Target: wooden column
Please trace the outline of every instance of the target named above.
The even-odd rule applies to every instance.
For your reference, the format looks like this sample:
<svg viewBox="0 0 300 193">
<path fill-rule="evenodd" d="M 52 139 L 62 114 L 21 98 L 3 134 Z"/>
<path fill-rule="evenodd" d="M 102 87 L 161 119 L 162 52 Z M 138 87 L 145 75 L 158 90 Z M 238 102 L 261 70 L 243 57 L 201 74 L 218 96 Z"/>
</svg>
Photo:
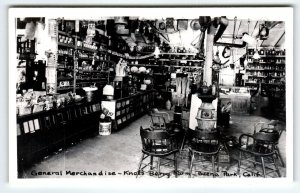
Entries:
<svg viewBox="0 0 300 193">
<path fill-rule="evenodd" d="M 213 56 L 214 54 L 213 49 L 215 32 L 218 29 L 211 25 L 209 28 L 208 26 L 206 38 L 205 42 L 206 42 L 205 54 L 204 73 L 203 81 L 205 81 L 206 82 L 208 86 L 212 85 L 212 67 L 211 69 L 213 62 Z"/>
</svg>

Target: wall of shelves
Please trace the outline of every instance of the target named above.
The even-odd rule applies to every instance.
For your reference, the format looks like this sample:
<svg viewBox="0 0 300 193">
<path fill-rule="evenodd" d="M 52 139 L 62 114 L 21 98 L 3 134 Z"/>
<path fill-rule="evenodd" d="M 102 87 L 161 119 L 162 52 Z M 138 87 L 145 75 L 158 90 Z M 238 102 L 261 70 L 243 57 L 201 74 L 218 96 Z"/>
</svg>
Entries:
<svg viewBox="0 0 300 193">
<path fill-rule="evenodd" d="M 104 44 L 105 43 L 101 42 L 101 47 L 99 42 L 93 40 L 91 44 L 84 43 L 79 36 L 75 35 L 71 35 L 67 33 L 62 31 L 58 31 L 57 46 L 58 53 L 57 54 L 57 92 L 61 93 L 79 89 L 79 88 L 89 86 L 95 83 L 99 86 L 103 86 L 109 82 L 107 81 L 113 80 L 113 78 L 109 78 L 114 75 L 108 71 L 110 66 L 115 63 L 109 59 L 110 57 L 107 51 L 103 51 Z"/>
<path fill-rule="evenodd" d="M 272 48 L 259 48 L 258 51 L 260 58 L 255 60 L 253 57 L 255 50 L 256 49 L 252 48 L 248 49 L 248 50 L 248 64 L 246 68 L 246 75 L 248 78 L 245 83 L 246 86 L 250 88 L 250 90 L 256 90 L 260 82 L 261 83 L 261 88 L 263 95 L 275 97 L 281 97 L 285 95 L 285 50 Z"/>
</svg>

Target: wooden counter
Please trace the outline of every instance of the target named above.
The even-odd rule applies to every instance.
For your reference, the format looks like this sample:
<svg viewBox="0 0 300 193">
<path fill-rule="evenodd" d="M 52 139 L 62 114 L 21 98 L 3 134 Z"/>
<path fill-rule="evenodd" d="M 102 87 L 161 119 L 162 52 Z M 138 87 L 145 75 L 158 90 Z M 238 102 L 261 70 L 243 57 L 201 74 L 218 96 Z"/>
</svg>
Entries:
<svg viewBox="0 0 300 193">
<path fill-rule="evenodd" d="M 17 148 L 18 170 L 21 170 L 25 167 L 29 166 L 54 152 L 65 148 L 72 144 L 77 142 L 86 137 L 93 135 L 97 135 L 99 132 L 99 119 L 101 110 L 100 101 L 94 102 L 83 102 L 70 105 L 62 108 L 49 110 L 21 116 L 17 116 Z"/>
</svg>

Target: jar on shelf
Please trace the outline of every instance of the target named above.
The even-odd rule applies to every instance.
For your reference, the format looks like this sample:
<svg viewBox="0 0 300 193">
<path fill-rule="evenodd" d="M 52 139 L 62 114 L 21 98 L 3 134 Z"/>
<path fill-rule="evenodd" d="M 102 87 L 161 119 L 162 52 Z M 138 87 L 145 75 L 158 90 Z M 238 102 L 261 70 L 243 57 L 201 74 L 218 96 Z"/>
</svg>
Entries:
<svg viewBox="0 0 300 193">
<path fill-rule="evenodd" d="M 264 49 L 260 49 L 259 53 L 260 55 L 264 55 L 265 53 Z"/>
<path fill-rule="evenodd" d="M 276 55 L 276 51 L 274 47 L 272 50 L 272 55 Z"/>
</svg>

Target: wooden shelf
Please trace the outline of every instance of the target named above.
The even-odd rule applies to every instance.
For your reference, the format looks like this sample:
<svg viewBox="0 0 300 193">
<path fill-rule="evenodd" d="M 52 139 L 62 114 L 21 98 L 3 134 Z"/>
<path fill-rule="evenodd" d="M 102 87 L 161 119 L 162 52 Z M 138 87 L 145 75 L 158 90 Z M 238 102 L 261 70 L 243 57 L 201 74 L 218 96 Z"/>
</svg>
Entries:
<svg viewBox="0 0 300 193">
<path fill-rule="evenodd" d="M 113 61 L 107 60 L 95 59 L 95 61 L 97 61 L 109 63 L 116 63 Z M 80 57 L 77 59 L 86 60 L 93 60 L 93 58 L 87 57 Z"/>
<path fill-rule="evenodd" d="M 70 34 L 67 33 L 59 30 L 58 33 L 60 35 L 64 35 L 70 37 Z M 71 37 L 79 39 L 82 39 L 80 37 L 75 35 L 71 35 Z"/>
<path fill-rule="evenodd" d="M 259 55 L 260 57 L 267 58 L 284 58 L 287 56 L 283 55 Z M 253 57 L 253 55 L 249 55 L 249 57 Z"/>
<path fill-rule="evenodd" d="M 69 86 L 67 87 L 57 87 L 57 91 L 61 91 L 70 90 L 74 88 L 73 86 Z"/>
<path fill-rule="evenodd" d="M 273 85 L 276 86 L 274 85 L 279 86 L 283 86 L 285 84 L 279 83 L 263 83 L 262 84 L 269 85 Z"/>
<path fill-rule="evenodd" d="M 79 81 L 85 81 L 98 80 L 107 80 L 107 77 L 104 77 L 100 78 L 86 78 L 88 79 L 78 78 L 75 80 Z"/>
<path fill-rule="evenodd" d="M 248 75 L 248 77 L 255 77 L 262 78 L 266 78 L 268 76 L 262 76 L 252 75 Z"/>
<path fill-rule="evenodd" d="M 248 75 L 248 77 L 254 77 L 263 78 L 267 78 L 267 76 L 262 76 L 252 75 Z M 271 76 L 272 80 L 274 78 L 284 78 L 284 76 Z"/>
<path fill-rule="evenodd" d="M 96 49 L 96 50 L 84 47 L 77 47 L 77 49 L 90 52 L 94 52 L 94 53 L 98 52 L 98 49 Z"/>
<path fill-rule="evenodd" d="M 139 67 L 137 66 L 146 67 L 172 67 L 181 68 L 179 67 L 186 68 L 202 68 L 204 67 L 196 66 L 182 66 L 168 65 L 159 65 L 145 64 L 128 64 L 128 66 L 135 66 Z"/>
<path fill-rule="evenodd" d="M 58 77 L 57 80 L 58 81 L 71 80 L 75 79 L 72 77 Z"/>
<path fill-rule="evenodd" d="M 204 67 L 198 66 L 176 66 L 168 65 L 171 67 L 182 68 L 180 67 L 185 68 L 199 68 L 199 69 Z"/>
<path fill-rule="evenodd" d="M 137 66 L 146 67 L 165 67 L 165 64 L 164 66 L 160 65 L 150 64 L 128 64 L 128 66 L 135 66 L 139 67 Z"/>
<path fill-rule="evenodd" d="M 165 73 L 153 73 L 153 75 L 157 75 L 164 76 L 167 74 Z"/>
<path fill-rule="evenodd" d="M 111 71 L 107 71 L 95 70 L 78 70 L 78 72 L 84 72 L 97 73 L 108 73 Z"/>
<path fill-rule="evenodd" d="M 278 65 L 285 65 L 285 63 L 269 62 L 248 62 L 248 64 L 266 64 L 275 65 L 273 64 Z"/>
<path fill-rule="evenodd" d="M 71 48 L 75 49 L 75 45 L 67 44 L 60 42 L 58 42 L 58 46 L 68 47 Z"/>
<path fill-rule="evenodd" d="M 269 85 L 273 85 L 276 86 L 274 85 L 279 86 L 283 85 L 285 84 L 277 83 L 262 83 L 260 84 Z M 245 82 L 245 84 L 257 84 L 259 83 Z"/>
<path fill-rule="evenodd" d="M 204 59 L 165 59 L 161 58 L 163 59 L 159 59 L 159 61 L 184 61 L 199 62 L 204 61 Z"/>
<path fill-rule="evenodd" d="M 58 53 L 57 56 L 62 56 L 73 57 L 73 55 L 65 54 Z"/>
<path fill-rule="evenodd" d="M 179 56 L 186 55 L 194 55 L 194 56 L 198 54 L 194 53 L 162 53 L 162 52 L 158 55 L 181 55 Z"/>
<path fill-rule="evenodd" d="M 285 72 L 285 70 L 281 70 L 269 69 L 261 69 L 263 68 L 259 69 L 249 68 L 245 70 L 252 71 L 268 71 L 281 72 Z"/>
<path fill-rule="evenodd" d="M 74 69 L 64 67 L 60 66 L 57 66 L 57 70 L 65 70 L 74 71 Z"/>
</svg>

